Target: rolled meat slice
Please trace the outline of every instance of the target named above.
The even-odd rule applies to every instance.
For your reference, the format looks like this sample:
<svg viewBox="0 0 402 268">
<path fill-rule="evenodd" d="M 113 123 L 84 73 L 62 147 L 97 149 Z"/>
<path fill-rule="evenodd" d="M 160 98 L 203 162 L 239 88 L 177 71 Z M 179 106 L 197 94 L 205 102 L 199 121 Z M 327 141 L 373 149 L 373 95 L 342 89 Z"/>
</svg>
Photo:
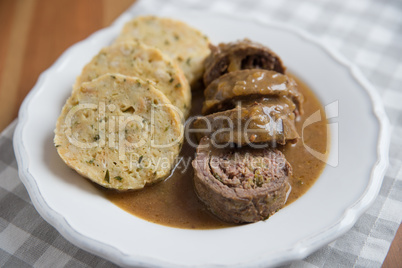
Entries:
<svg viewBox="0 0 402 268">
<path fill-rule="evenodd" d="M 198 196 L 211 212 L 221 219 L 228 222 L 239 223 L 254 222 L 266 219 L 280 209 L 286 202 L 290 187 L 288 179 L 292 172 L 291 167 L 283 155 L 279 150 L 267 148 L 263 149 L 241 148 L 235 151 L 228 149 L 218 149 L 213 147 L 211 140 L 207 137 L 202 138 L 198 148 L 196 157 L 192 163 L 195 172 L 194 179 L 195 190 Z"/>
<path fill-rule="evenodd" d="M 279 97 L 286 96 L 292 100 L 296 106 L 294 112 L 296 116 L 303 114 L 302 103 L 304 99 L 302 94 L 298 91 L 296 82 L 291 78 L 285 75 L 272 71 L 254 69 L 252 70 L 244 70 L 228 73 L 213 81 L 204 91 L 205 99 L 203 105 L 202 112 L 204 115 L 226 110 L 234 108 L 238 100 L 253 99 L 263 97 Z"/>
<path fill-rule="evenodd" d="M 206 87 L 214 80 L 226 73 L 246 69 L 259 69 L 272 70 L 284 74 L 286 69 L 278 55 L 266 47 L 261 44 L 253 42 L 247 39 L 226 44 L 222 43 L 217 46 L 210 45 L 211 53 L 205 62 L 205 71 L 203 79 Z"/>
<path fill-rule="evenodd" d="M 283 145 L 287 142 L 295 143 L 299 137 L 295 125 L 295 116 L 293 112 L 295 108 L 295 104 L 285 96 L 280 97 L 268 98 L 262 98 L 257 100 L 238 102 L 237 106 L 233 109 L 215 113 L 201 117 L 194 121 L 193 128 L 197 129 L 196 136 L 199 141 L 204 135 L 212 138 L 217 144 L 234 143 L 240 146 L 246 145 L 252 143 L 269 143 L 275 147 L 277 143 Z"/>
</svg>

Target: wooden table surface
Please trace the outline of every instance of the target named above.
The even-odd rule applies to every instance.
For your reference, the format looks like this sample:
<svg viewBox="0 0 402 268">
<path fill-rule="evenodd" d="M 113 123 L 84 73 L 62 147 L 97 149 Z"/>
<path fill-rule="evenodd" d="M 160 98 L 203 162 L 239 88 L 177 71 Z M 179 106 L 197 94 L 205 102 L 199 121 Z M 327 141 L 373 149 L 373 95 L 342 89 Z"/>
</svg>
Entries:
<svg viewBox="0 0 402 268">
<path fill-rule="evenodd" d="M 34 85 L 39 75 L 51 65 L 68 47 L 85 38 L 95 31 L 108 26 L 114 19 L 136 1 L 130 0 L 0 0 L 0 132 L 17 117 L 18 111 L 22 101 Z M 402 228 L 400 227 L 384 263 L 383 267 L 400 267 L 402 263 Z"/>
</svg>

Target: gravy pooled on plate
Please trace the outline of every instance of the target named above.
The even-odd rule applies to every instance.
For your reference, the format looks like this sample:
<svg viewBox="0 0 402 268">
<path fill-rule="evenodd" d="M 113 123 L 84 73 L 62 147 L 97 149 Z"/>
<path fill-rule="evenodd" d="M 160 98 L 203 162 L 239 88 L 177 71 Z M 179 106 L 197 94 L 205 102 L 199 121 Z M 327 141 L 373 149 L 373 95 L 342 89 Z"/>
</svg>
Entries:
<svg viewBox="0 0 402 268">
<path fill-rule="evenodd" d="M 128 192 L 120 192 L 101 189 L 102 193 L 112 202 L 129 213 L 148 221 L 171 227 L 193 229 L 211 229 L 235 226 L 234 224 L 227 223 L 220 220 L 206 209 L 205 205 L 199 200 L 194 191 L 193 180 L 193 171 L 190 158 L 194 157 L 195 149 L 185 143 L 179 156 L 184 157 L 185 163 L 180 163 L 168 179 L 157 184 L 145 188 L 140 191 Z M 280 148 L 293 169 L 293 176 L 288 179 L 292 188 L 286 204 L 290 204 L 305 193 L 316 181 L 325 167 L 325 163 L 311 155 L 304 147 L 301 139 L 295 144 L 288 144 Z M 303 139 L 307 146 L 321 153 L 326 153 L 327 147 L 327 121 L 324 119 L 305 128 Z M 319 100 L 309 88 L 295 76 L 291 75 L 297 81 L 299 90 L 304 96 L 304 112 L 295 123 L 298 133 L 302 133 L 302 127 L 305 120 L 315 112 L 319 110 L 323 118 L 325 118 L 324 109 Z M 202 92 L 194 91 L 193 108 L 192 114 L 200 114 Z M 190 165 L 185 169 L 185 164 Z"/>
</svg>

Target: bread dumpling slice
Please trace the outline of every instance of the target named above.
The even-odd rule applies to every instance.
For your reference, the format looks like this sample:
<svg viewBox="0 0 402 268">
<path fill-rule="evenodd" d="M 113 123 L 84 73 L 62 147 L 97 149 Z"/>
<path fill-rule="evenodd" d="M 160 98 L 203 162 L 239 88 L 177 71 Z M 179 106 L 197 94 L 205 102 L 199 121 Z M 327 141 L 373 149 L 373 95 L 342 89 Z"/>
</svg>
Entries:
<svg viewBox="0 0 402 268">
<path fill-rule="evenodd" d="M 119 73 L 128 76 L 133 76 L 148 80 L 154 81 L 157 88 L 168 97 L 171 102 L 180 109 L 185 117 L 189 115 L 191 104 L 191 92 L 190 87 L 182 71 L 176 63 L 166 55 L 162 53 L 159 49 L 135 42 L 131 41 L 117 43 L 102 49 L 83 69 L 81 75 L 77 77 L 74 88 L 78 87 L 84 82 L 90 81 L 106 73 Z"/>
<path fill-rule="evenodd" d="M 170 173 L 181 148 L 183 140 L 183 124 L 175 106 L 173 106 L 166 96 L 149 82 L 138 78 L 125 76 L 117 74 L 105 74 L 76 88 L 64 106 L 56 125 L 54 141 L 58 153 L 65 163 L 80 174 L 103 187 L 121 190 L 138 189 L 167 177 Z"/>
<path fill-rule="evenodd" d="M 126 23 L 116 41 L 119 42 L 129 40 L 136 40 L 151 46 L 159 48 L 162 52 L 167 53 L 170 57 L 178 62 L 191 86 L 202 77 L 204 69 L 203 62 L 210 53 L 209 45 L 210 41 L 206 36 L 199 31 L 180 21 L 167 18 L 163 18 L 154 16 L 140 16 Z"/>
</svg>

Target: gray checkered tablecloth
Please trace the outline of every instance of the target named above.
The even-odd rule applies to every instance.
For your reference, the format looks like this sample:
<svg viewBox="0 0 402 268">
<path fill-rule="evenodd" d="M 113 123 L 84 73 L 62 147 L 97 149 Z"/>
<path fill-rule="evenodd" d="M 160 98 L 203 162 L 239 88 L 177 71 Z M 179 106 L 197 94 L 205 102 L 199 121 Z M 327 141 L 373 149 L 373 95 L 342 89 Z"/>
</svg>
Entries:
<svg viewBox="0 0 402 268">
<path fill-rule="evenodd" d="M 388 251 L 402 218 L 402 60 L 402 0 L 363 0 L 343 1 L 329 0 L 315 1 L 311 0 L 259 1 L 249 1 L 245 0 L 235 1 L 142 0 L 129 10 L 134 15 L 145 13 L 148 6 L 156 7 L 155 13 L 163 5 L 178 5 L 199 10 L 216 9 L 241 16 L 262 17 L 302 28 L 338 50 L 351 61 L 361 68 L 364 74 L 380 93 L 392 125 L 392 137 L 390 151 L 390 166 L 386 174 L 380 193 L 373 206 L 364 214 L 350 231 L 335 241 L 319 250 L 304 260 L 293 263 L 290 267 L 332 267 L 337 266 L 380 267 Z M 0 267 L 94 267 L 114 267 L 112 263 L 79 249 L 67 241 L 51 226 L 39 216 L 17 174 L 17 166 L 12 146 L 12 137 L 15 127 L 14 122 L 0 135 Z"/>
</svg>

